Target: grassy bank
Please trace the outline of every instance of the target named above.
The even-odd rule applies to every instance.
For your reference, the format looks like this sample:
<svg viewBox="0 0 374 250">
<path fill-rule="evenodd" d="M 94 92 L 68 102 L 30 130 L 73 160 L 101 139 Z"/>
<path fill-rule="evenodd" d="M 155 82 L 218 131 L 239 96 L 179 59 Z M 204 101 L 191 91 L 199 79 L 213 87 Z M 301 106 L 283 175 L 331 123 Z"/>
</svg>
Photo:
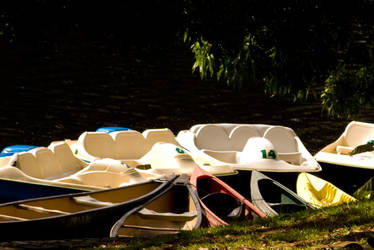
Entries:
<svg viewBox="0 0 374 250">
<path fill-rule="evenodd" d="M 353 249 L 370 248 L 371 237 L 374 233 L 374 201 L 361 201 L 349 204 L 317 210 L 313 210 L 253 221 L 235 223 L 227 227 L 211 228 L 205 228 L 172 236 L 165 236 L 148 239 L 135 239 L 115 241 L 108 245 L 102 245 L 101 248 L 132 249 L 198 249 L 202 250 L 209 249 L 286 249 L 292 248 L 313 249 L 337 249 L 346 247 L 357 247 Z"/>
</svg>

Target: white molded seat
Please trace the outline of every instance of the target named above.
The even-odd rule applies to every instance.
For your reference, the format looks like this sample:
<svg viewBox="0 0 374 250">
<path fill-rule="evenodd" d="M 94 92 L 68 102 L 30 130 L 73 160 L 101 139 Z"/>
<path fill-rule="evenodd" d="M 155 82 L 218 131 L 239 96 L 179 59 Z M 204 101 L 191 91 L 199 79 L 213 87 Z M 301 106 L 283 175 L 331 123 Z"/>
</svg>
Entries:
<svg viewBox="0 0 374 250">
<path fill-rule="evenodd" d="M 111 133 L 114 139 L 115 147 L 114 153 L 115 157 L 110 158 L 117 159 L 139 159 L 150 149 L 147 145 L 146 140 L 143 135 L 139 132 L 135 130 L 129 130 L 127 131 L 119 131 Z"/>
<path fill-rule="evenodd" d="M 22 152 L 14 155 L 16 165 L 14 166 L 18 168 L 27 175 L 35 178 L 46 179 L 55 179 L 63 177 L 71 174 L 80 170 L 86 166 L 85 163 L 74 157 L 69 147 L 63 143 L 59 144 L 53 144 L 52 150 L 44 147 L 39 147 L 27 152 Z M 52 151 L 56 148 L 56 152 Z"/>
<path fill-rule="evenodd" d="M 115 153 L 114 149 L 115 147 L 113 138 L 108 134 L 104 132 L 84 132 L 79 136 L 77 143 L 79 146 L 78 150 L 85 156 L 100 158 L 111 158 L 115 157 Z"/>
<path fill-rule="evenodd" d="M 224 128 L 212 124 L 208 124 L 206 125 L 202 125 L 198 130 L 195 135 L 195 144 L 199 149 L 203 149 L 221 151 L 225 151 L 229 149 L 229 138 Z"/>
<path fill-rule="evenodd" d="M 268 139 L 273 145 L 279 159 L 284 160 L 288 162 L 296 164 L 300 164 L 302 158 L 302 154 L 299 150 L 298 145 L 296 138 L 296 135 L 292 129 L 284 127 L 279 126 L 275 126 L 267 129 L 264 134 L 264 138 Z"/>
<path fill-rule="evenodd" d="M 236 127 L 235 127 L 230 133 L 229 137 L 231 150 L 238 151 L 242 151 L 247 142 L 249 138 L 254 137 L 258 137 L 262 136 L 260 134 L 255 127 L 246 125 L 240 125 Z"/>
<path fill-rule="evenodd" d="M 347 127 L 345 132 L 344 139 L 345 145 L 351 147 L 355 147 L 362 144 L 366 144 L 369 140 L 374 140 L 374 126 L 371 124 L 359 122 L 351 122 Z"/>
<path fill-rule="evenodd" d="M 58 142 L 60 143 L 50 144 L 49 148 L 54 154 L 55 160 L 59 162 L 61 170 L 61 174 L 66 175 L 64 176 L 69 175 L 78 171 L 82 169 L 88 165 L 84 162 L 76 157 L 75 157 L 68 144 L 64 142 Z"/>
<path fill-rule="evenodd" d="M 162 128 L 164 129 L 148 129 L 146 130 L 142 133 L 145 138 L 146 138 L 148 145 L 152 147 L 154 144 L 160 142 L 169 143 L 173 144 L 178 145 L 177 140 L 176 142 L 175 136 L 171 130 L 167 128 Z"/>
<path fill-rule="evenodd" d="M 284 127 L 278 126 L 274 126 L 269 128 L 265 131 L 265 132 L 263 137 L 269 140 L 273 145 L 277 153 L 281 153 L 298 152 L 298 145 L 296 139 L 296 134 L 291 129 Z"/>
</svg>

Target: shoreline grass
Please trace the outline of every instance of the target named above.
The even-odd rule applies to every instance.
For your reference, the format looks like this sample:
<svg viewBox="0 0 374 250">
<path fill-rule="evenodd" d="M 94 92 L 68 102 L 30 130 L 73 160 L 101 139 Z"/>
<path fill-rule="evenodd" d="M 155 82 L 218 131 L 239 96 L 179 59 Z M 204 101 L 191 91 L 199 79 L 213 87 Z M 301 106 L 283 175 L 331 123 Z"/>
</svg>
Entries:
<svg viewBox="0 0 374 250">
<path fill-rule="evenodd" d="M 213 228 L 202 228 L 197 230 L 184 232 L 178 235 L 161 236 L 145 239 L 139 238 L 127 239 L 119 238 L 107 245 L 94 249 L 197 249 L 201 250 L 210 249 L 324 249 L 337 249 L 345 247 L 370 248 L 367 240 L 374 235 L 374 201 L 360 201 L 333 207 L 324 208 L 316 210 L 309 210 L 296 213 L 282 215 L 275 217 L 233 223 L 229 226 Z"/>
</svg>

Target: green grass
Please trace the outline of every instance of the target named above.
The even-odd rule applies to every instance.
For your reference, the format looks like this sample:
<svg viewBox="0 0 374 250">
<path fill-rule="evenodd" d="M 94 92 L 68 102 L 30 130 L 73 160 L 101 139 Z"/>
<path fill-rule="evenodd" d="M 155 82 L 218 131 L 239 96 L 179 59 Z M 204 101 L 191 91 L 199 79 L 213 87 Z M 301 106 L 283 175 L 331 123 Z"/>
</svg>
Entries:
<svg viewBox="0 0 374 250">
<path fill-rule="evenodd" d="M 374 234 L 374 201 L 362 201 L 334 207 L 306 211 L 274 217 L 270 218 L 234 223 L 229 226 L 213 228 L 204 228 L 175 235 L 169 236 L 162 236 L 149 239 L 118 239 L 105 246 L 106 249 L 198 249 L 200 250 L 211 249 L 313 249 L 332 248 L 339 245 L 354 242 L 359 244 L 364 247 L 368 247 L 367 239 Z"/>
</svg>

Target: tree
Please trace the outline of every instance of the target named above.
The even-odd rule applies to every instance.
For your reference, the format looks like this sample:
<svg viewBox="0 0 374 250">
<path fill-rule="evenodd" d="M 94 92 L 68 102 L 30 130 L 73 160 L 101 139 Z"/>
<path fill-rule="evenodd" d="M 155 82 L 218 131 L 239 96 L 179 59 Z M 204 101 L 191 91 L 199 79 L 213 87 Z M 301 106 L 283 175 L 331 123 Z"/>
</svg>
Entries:
<svg viewBox="0 0 374 250">
<path fill-rule="evenodd" d="M 373 50 L 374 42 L 373 1 L 359 0 L 338 1 L 324 0 L 279 1 L 261 0 L 237 1 L 210 0 L 185 1 L 185 31 L 184 42 L 190 46 L 195 58 L 193 70 L 198 71 L 203 79 L 212 77 L 229 85 L 239 88 L 246 84 L 253 85 L 261 89 L 270 96 L 279 95 L 288 97 L 294 100 L 304 100 L 308 98 L 318 98 L 329 114 L 339 116 L 353 116 L 365 107 L 373 106 L 374 80 Z"/>
</svg>

